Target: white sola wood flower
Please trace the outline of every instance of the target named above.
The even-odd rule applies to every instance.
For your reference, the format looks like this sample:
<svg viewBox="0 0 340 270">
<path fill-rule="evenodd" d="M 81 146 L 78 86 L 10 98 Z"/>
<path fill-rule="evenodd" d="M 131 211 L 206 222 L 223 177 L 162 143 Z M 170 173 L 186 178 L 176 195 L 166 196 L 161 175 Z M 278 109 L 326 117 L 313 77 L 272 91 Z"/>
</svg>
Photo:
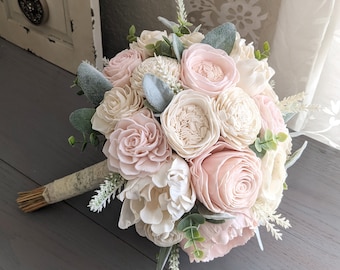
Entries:
<svg viewBox="0 0 340 270">
<path fill-rule="evenodd" d="M 157 245 L 160 243 L 155 239 L 163 239 L 169 237 L 173 238 L 173 231 L 175 227 L 175 222 L 186 212 L 190 211 L 194 205 L 196 198 L 195 194 L 191 187 L 189 167 L 185 161 L 177 155 L 173 154 L 171 161 L 164 164 L 157 173 L 143 178 L 128 181 L 123 191 L 117 196 L 123 203 L 119 223 L 120 228 L 125 229 L 140 222 L 151 226 L 139 226 L 139 233 L 143 235 L 141 231 L 144 227 L 148 229 L 144 233 L 149 238 L 154 238 Z M 178 242 L 182 239 L 178 238 Z"/>
<path fill-rule="evenodd" d="M 221 127 L 221 135 L 229 144 L 237 149 L 241 149 L 246 147 L 254 142 L 261 128 L 261 116 L 258 108 L 254 100 L 242 89 L 237 87 L 233 87 L 222 92 L 216 99 L 216 107 L 217 113 Z"/>
</svg>

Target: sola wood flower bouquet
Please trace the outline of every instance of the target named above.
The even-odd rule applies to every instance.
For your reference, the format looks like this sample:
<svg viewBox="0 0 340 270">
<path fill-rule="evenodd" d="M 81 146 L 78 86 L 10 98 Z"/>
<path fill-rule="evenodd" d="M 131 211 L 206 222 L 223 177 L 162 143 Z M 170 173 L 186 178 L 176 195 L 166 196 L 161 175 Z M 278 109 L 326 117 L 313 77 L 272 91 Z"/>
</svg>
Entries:
<svg viewBox="0 0 340 270">
<path fill-rule="evenodd" d="M 178 0 L 178 23 L 158 18 L 173 31 L 143 31 L 139 37 L 135 37 L 135 30 L 132 26 L 129 33 L 130 47 L 109 60 L 103 70 L 99 71 L 86 62 L 80 63 L 76 82 L 82 92 L 94 104 L 93 108 L 84 108 L 77 110 L 70 115 L 70 121 L 84 136 L 83 148 L 88 142 L 101 146 L 107 160 L 31 192 L 22 192 L 18 199 L 21 208 L 28 212 L 38 208 L 99 187 L 89 204 L 91 211 L 100 212 L 114 197 L 123 202 L 118 225 L 122 230 L 134 225 L 138 233 L 160 247 L 157 269 L 162 269 L 169 260 L 171 269 L 178 269 L 179 246 L 187 253 L 191 262 L 206 262 L 225 255 L 233 248 L 244 244 L 255 234 L 262 248 L 258 227 L 263 225 L 277 239 L 281 239 L 281 233 L 276 225 L 286 228 L 290 227 L 289 221 L 276 212 L 286 188 L 286 171 L 302 153 L 305 145 L 291 155 L 292 140 L 285 122 L 300 108 L 303 100 L 302 96 L 287 98 L 280 102 L 274 91 L 271 81 L 274 71 L 268 64 L 269 44 L 265 43 L 262 53 L 240 37 L 233 24 L 227 22 L 204 35 L 197 29 L 190 31 L 191 24 L 187 20 L 183 2 Z M 72 145 L 77 144 L 73 136 L 68 139 Z"/>
</svg>

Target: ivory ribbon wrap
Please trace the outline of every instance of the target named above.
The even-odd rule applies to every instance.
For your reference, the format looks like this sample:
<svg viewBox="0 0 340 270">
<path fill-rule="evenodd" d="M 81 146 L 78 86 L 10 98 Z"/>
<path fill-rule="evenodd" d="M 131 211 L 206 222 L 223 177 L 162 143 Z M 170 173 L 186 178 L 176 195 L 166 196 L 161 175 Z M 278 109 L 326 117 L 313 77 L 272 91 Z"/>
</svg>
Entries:
<svg viewBox="0 0 340 270">
<path fill-rule="evenodd" d="M 82 194 L 88 191 L 90 191 L 98 187 L 103 182 L 105 177 L 109 175 L 109 171 L 107 167 L 107 161 L 105 160 L 79 171 L 69 175 L 56 180 L 50 183 L 45 185 L 45 189 L 42 195 L 47 203 L 50 204 L 56 203 Z"/>
</svg>

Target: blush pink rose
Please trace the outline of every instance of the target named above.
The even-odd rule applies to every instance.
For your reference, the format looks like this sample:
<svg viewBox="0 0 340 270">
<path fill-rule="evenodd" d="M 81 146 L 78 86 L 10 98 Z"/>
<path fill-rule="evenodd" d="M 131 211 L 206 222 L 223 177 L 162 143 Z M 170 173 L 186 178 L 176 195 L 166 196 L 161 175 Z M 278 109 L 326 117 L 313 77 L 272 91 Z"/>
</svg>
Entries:
<svg viewBox="0 0 340 270">
<path fill-rule="evenodd" d="M 206 222 L 199 227 L 200 234 L 204 237 L 205 241 L 197 243 L 197 248 L 203 251 L 203 258 L 198 258 L 194 257 L 193 252 L 193 247 L 183 249 L 187 239 L 182 240 L 181 245 L 182 249 L 188 254 L 191 262 L 207 262 L 219 257 L 222 257 L 229 253 L 232 248 L 246 244 L 250 238 L 254 237 L 254 229 L 256 226 L 256 222 L 251 218 L 247 215 L 239 213 L 233 215 L 236 217 L 234 219 L 230 219 L 220 224 L 215 224 Z"/>
<path fill-rule="evenodd" d="M 110 59 L 107 66 L 103 68 L 103 73 L 112 83 L 114 87 L 123 87 L 126 85 L 130 86 L 130 78 L 133 71 L 142 61 L 142 56 L 140 52 L 136 50 L 132 49 L 125 49 L 119 53 L 114 57 Z"/>
<path fill-rule="evenodd" d="M 130 117 L 121 119 L 116 125 L 115 129 L 109 136 L 103 148 L 103 152 L 106 156 L 108 161 L 108 167 L 110 171 L 120 173 L 125 179 L 130 180 L 137 178 L 142 178 L 151 174 L 155 173 L 160 169 L 161 165 L 171 157 L 172 151 L 168 143 L 160 125 L 148 109 L 142 109 L 134 114 Z"/>
<path fill-rule="evenodd" d="M 208 95 L 213 98 L 225 89 L 235 85 L 239 80 L 239 74 L 234 61 L 226 52 L 220 49 L 216 49 L 207 44 L 198 43 L 191 45 L 191 46 L 183 52 L 181 63 L 181 80 L 184 86 Z"/>
<path fill-rule="evenodd" d="M 273 100 L 269 97 L 265 95 L 257 95 L 253 97 L 253 98 L 259 109 L 261 117 L 261 132 L 262 136 L 267 129 L 271 130 L 274 134 L 278 134 L 280 132 L 286 132 L 286 125 L 283 118 L 282 114 L 279 108 Z"/>
<path fill-rule="evenodd" d="M 203 203 L 210 211 L 217 213 L 246 212 L 254 205 L 258 195 L 260 187 L 262 183 L 261 164 L 260 160 L 249 148 L 242 151 L 238 151 L 231 148 L 229 144 L 224 141 L 220 140 L 213 146 L 209 148 L 199 156 L 190 161 L 190 170 L 192 174 L 192 183 L 199 201 Z"/>
</svg>

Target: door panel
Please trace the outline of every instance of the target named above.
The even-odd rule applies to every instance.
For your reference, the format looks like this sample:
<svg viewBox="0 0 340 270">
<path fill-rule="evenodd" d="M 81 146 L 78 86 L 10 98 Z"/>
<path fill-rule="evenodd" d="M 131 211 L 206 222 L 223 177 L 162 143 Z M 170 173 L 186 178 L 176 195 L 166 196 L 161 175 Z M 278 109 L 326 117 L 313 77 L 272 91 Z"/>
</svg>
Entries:
<svg viewBox="0 0 340 270">
<path fill-rule="evenodd" d="M 43 1 L 33 0 L 28 0 L 24 1 L 28 5 L 37 2 L 44 2 L 48 10 L 45 9 L 43 15 L 47 14 L 47 19 L 39 25 L 34 24 L 28 20 L 21 10 L 17 0 L 0 0 L 0 36 L 17 45 L 73 73 L 75 73 L 80 61 L 87 60 L 99 68 L 102 68 L 102 52 L 101 37 L 99 4 L 98 0 L 47 0 Z"/>
</svg>

